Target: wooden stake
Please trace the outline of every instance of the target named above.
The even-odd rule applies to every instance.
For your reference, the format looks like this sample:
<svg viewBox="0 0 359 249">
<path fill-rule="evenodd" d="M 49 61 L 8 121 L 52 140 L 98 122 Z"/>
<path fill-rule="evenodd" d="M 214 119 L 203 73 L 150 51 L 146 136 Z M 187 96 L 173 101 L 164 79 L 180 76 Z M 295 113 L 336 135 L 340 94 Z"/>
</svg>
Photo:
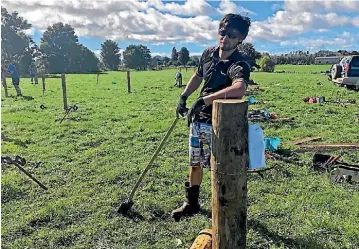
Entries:
<svg viewBox="0 0 359 249">
<path fill-rule="evenodd" d="M 6 79 L 5 76 L 2 80 L 2 84 L 4 88 L 4 91 L 5 97 L 9 97 L 8 94 L 8 90 L 7 86 Z"/>
<path fill-rule="evenodd" d="M 128 89 L 128 93 L 131 93 L 130 76 L 130 71 L 127 71 L 127 79 Z"/>
<path fill-rule="evenodd" d="M 308 137 L 295 140 L 291 142 L 292 144 L 297 145 L 307 142 L 320 140 L 322 138 L 318 136 L 314 136 L 316 137 Z"/>
<path fill-rule="evenodd" d="M 61 75 L 62 82 L 63 98 L 64 110 L 67 110 L 67 99 L 66 88 L 66 84 L 65 75 L 63 72 Z"/>
<path fill-rule="evenodd" d="M 212 140 L 213 145 L 211 158 L 212 178 L 212 224 L 213 238 L 212 249 L 242 249 L 246 248 L 247 210 L 247 170 L 249 166 L 248 143 L 248 120 L 247 116 L 248 102 L 241 100 L 215 100 L 213 104 L 213 114 L 212 121 L 213 125 Z"/>
<path fill-rule="evenodd" d="M 99 73 L 97 73 L 97 85 L 98 83 L 99 77 Z"/>
<path fill-rule="evenodd" d="M 42 81 L 43 93 L 45 90 L 45 75 L 42 75 Z"/>
</svg>

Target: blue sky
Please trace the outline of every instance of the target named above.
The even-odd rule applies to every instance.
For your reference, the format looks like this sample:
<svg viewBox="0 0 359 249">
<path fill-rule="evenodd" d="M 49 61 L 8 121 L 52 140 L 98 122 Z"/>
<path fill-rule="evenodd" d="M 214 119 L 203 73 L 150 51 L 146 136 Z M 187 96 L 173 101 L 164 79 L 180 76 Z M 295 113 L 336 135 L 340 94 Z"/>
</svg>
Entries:
<svg viewBox="0 0 359 249">
<path fill-rule="evenodd" d="M 322 49 L 337 50 L 341 49 L 354 50 L 359 50 L 359 1 L 233 1 L 229 0 L 213 1 L 196 0 L 176 1 L 167 1 L 155 0 L 143 1 L 133 0 L 129 1 L 109 0 L 78 0 L 70 1 L 66 0 L 48 1 L 32 0 L 24 1 L 16 0 L 8 1 L 4 0 L 1 4 L 10 11 L 17 11 L 34 26 L 27 33 L 34 37 L 35 42 L 39 42 L 43 32 L 48 26 L 60 21 L 69 24 L 74 27 L 80 42 L 98 54 L 102 43 L 107 39 L 115 40 L 123 50 L 130 44 L 143 44 L 149 47 L 153 55 L 169 55 L 173 47 L 179 48 L 187 47 L 192 55 L 200 55 L 206 46 L 216 45 L 217 39 L 216 33 L 219 21 L 225 13 L 235 13 L 246 15 L 251 18 L 252 24 L 247 40 L 253 43 L 258 51 L 274 53 L 286 53 L 293 50 L 303 50 L 316 51 Z"/>
</svg>

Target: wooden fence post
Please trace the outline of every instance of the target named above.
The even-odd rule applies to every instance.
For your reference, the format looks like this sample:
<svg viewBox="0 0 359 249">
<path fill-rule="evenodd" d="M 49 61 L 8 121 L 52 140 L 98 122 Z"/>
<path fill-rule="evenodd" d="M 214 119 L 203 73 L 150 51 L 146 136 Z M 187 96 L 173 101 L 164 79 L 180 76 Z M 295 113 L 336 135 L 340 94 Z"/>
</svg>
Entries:
<svg viewBox="0 0 359 249">
<path fill-rule="evenodd" d="M 212 153 L 211 157 L 212 179 L 212 226 L 213 236 L 212 249 L 246 249 L 247 211 L 247 170 L 249 165 L 248 144 L 248 120 L 247 116 L 248 102 L 241 100 L 228 99 L 226 100 L 215 100 L 213 104 L 213 113 L 212 122 L 213 126 L 212 139 Z"/>
<path fill-rule="evenodd" d="M 99 73 L 97 73 L 97 85 L 98 83 L 99 77 Z"/>
<path fill-rule="evenodd" d="M 4 91 L 5 97 L 9 97 L 8 93 L 7 82 L 6 84 L 6 79 L 4 76 L 2 79 L 2 84 L 4 88 Z"/>
<path fill-rule="evenodd" d="M 130 71 L 127 71 L 127 79 L 128 89 L 128 93 L 131 93 L 130 76 Z"/>
<path fill-rule="evenodd" d="M 42 83 L 43 93 L 45 90 L 45 76 L 46 75 L 42 74 Z"/>
<path fill-rule="evenodd" d="M 65 75 L 63 72 L 61 75 L 62 82 L 63 98 L 64 110 L 67 110 L 67 101 L 66 88 L 66 84 Z"/>
</svg>

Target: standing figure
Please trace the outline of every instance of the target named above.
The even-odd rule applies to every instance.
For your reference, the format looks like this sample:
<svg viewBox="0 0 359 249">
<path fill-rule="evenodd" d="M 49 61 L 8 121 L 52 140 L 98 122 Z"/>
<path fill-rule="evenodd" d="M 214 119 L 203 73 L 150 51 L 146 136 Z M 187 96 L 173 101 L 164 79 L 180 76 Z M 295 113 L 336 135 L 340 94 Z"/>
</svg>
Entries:
<svg viewBox="0 0 359 249">
<path fill-rule="evenodd" d="M 210 168 L 210 162 L 212 135 L 212 105 L 214 100 L 219 99 L 241 99 L 244 95 L 248 85 L 251 70 L 243 55 L 238 51 L 237 46 L 243 42 L 247 36 L 251 22 L 249 18 L 236 14 L 228 14 L 223 17 L 219 24 L 218 33 L 218 46 L 209 47 L 203 51 L 196 73 L 190 79 L 184 91 L 180 97 L 176 112 L 178 118 L 187 114 L 188 122 L 190 127 L 189 138 L 189 179 L 185 182 L 184 186 L 186 198 L 182 206 L 172 211 L 172 216 L 175 220 L 179 220 L 183 216 L 187 216 L 195 214 L 200 211 L 199 197 L 200 187 L 202 180 L 203 168 Z M 189 96 L 197 90 L 201 85 L 202 81 L 204 82 L 200 95 L 189 110 L 186 107 L 186 102 Z"/>
<path fill-rule="evenodd" d="M 36 85 L 37 83 L 38 85 L 38 80 L 37 69 L 35 61 L 32 61 L 32 62 L 29 67 L 29 72 L 31 80 L 31 84 L 34 84 L 34 80 Z"/>
<path fill-rule="evenodd" d="M 177 72 L 175 76 L 175 82 L 174 86 L 182 87 L 182 74 L 179 72 Z"/>
<path fill-rule="evenodd" d="M 14 64 L 10 64 L 8 67 L 8 72 L 10 73 L 12 80 L 12 82 L 16 91 L 17 95 L 18 96 L 22 96 L 21 90 L 19 86 L 19 84 L 20 80 L 19 75 L 16 68 Z"/>
</svg>

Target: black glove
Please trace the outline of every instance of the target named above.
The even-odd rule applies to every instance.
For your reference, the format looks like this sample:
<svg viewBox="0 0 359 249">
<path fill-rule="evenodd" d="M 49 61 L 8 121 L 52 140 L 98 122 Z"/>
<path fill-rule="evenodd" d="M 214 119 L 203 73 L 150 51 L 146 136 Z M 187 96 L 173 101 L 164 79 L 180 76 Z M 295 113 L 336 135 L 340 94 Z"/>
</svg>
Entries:
<svg viewBox="0 0 359 249">
<path fill-rule="evenodd" d="M 180 116 L 184 117 L 188 110 L 188 108 L 186 108 L 186 104 L 187 96 L 181 95 L 179 101 L 176 111 L 176 114 L 177 118 L 180 118 Z"/>
<path fill-rule="evenodd" d="M 199 97 L 194 103 L 189 111 L 188 116 L 187 114 L 188 121 L 188 125 L 189 125 L 197 120 L 202 109 L 205 104 L 205 103 L 202 97 Z"/>
</svg>

